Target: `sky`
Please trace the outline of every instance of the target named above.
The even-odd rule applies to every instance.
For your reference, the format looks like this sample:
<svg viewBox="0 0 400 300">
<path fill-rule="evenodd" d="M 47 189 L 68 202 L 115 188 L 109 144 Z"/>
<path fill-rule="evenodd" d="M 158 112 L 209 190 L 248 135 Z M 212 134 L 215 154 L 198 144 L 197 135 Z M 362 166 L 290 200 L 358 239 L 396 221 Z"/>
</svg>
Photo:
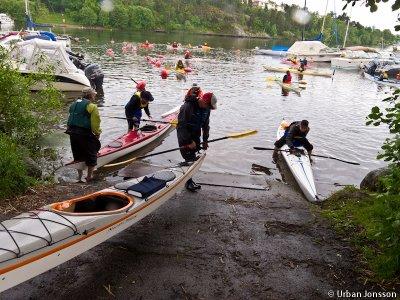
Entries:
<svg viewBox="0 0 400 300">
<path fill-rule="evenodd" d="M 397 16 L 400 12 L 400 10 L 394 12 L 390 9 L 395 0 L 390 0 L 386 3 L 380 3 L 378 6 L 378 11 L 371 13 L 362 3 L 365 1 L 360 1 L 353 7 L 351 15 L 352 21 L 357 21 L 365 26 L 373 26 L 380 29 L 388 29 L 395 33 L 394 27 L 397 23 Z M 325 12 L 326 4 L 326 0 L 307 0 L 307 6 L 310 11 L 319 12 L 322 16 Z M 328 0 L 328 11 L 334 11 L 335 3 L 336 1 L 336 11 L 339 16 L 342 12 L 342 9 L 346 1 L 338 0 Z M 304 5 L 304 0 L 273 0 L 277 3 L 294 4 L 303 7 Z M 347 15 L 350 15 L 351 5 L 349 5 L 345 10 Z"/>
</svg>

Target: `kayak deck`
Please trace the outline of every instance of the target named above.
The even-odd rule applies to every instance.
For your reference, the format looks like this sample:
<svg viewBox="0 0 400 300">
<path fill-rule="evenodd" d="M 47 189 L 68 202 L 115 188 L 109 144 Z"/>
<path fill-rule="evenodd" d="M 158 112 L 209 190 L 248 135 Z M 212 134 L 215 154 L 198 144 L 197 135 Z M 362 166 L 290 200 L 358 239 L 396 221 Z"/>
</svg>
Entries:
<svg viewBox="0 0 400 300">
<path fill-rule="evenodd" d="M 279 72 L 284 73 L 287 71 L 290 71 L 291 73 L 298 74 L 308 75 L 317 76 L 328 77 L 332 77 L 333 73 L 334 72 L 322 70 L 314 70 L 307 69 L 303 71 L 299 71 L 298 69 L 294 68 L 283 67 L 277 66 L 267 66 L 267 65 L 263 68 L 267 71 Z"/>
<path fill-rule="evenodd" d="M 82 197 L 52 204 L 2 222 L 2 230 L 0 230 L 0 291 L 1 292 L 38 275 L 90 249 L 117 234 L 140 220 L 152 212 L 168 200 L 178 191 L 184 187 L 186 181 L 198 171 L 207 155 L 203 152 L 196 161 L 189 164 L 172 167 L 148 175 L 164 182 L 163 186 L 145 197 L 138 197 L 131 194 L 130 188 L 144 181 L 145 176 L 129 180 L 110 188 Z"/>
</svg>

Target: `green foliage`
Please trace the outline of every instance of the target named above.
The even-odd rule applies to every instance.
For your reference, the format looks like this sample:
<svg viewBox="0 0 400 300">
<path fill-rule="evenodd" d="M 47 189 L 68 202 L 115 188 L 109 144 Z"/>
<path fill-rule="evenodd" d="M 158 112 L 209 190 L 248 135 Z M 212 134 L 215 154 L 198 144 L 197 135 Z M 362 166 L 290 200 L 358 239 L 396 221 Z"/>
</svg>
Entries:
<svg viewBox="0 0 400 300">
<path fill-rule="evenodd" d="M 101 0 L 43 0 L 39 3 L 47 5 L 48 10 L 66 14 L 76 22 L 86 25 L 95 25 L 125 29 L 144 30 L 150 30 L 156 28 L 170 30 L 185 30 L 207 32 L 235 33 L 239 27 L 248 32 L 255 33 L 267 34 L 273 37 L 282 36 L 291 39 L 300 39 L 303 27 L 295 22 L 291 17 L 293 10 L 298 9 L 295 5 L 284 5 L 284 11 L 263 9 L 246 4 L 242 4 L 240 0 L 226 0 L 222 1 L 204 0 L 113 0 L 113 10 L 109 13 L 102 11 L 100 7 Z M 349 45 L 353 44 L 376 45 L 381 44 L 382 37 L 387 44 L 394 44 L 398 40 L 389 30 L 383 31 L 361 26 L 358 22 L 351 22 L 350 32 L 347 43 Z M 324 35 L 326 44 L 336 46 L 342 44 L 348 18 L 345 13 L 336 19 L 332 13 L 327 16 Z M 306 26 L 305 39 L 314 39 L 320 32 L 322 24 L 322 17 L 313 12 L 311 22 Z M 332 33 L 337 26 L 340 40 L 336 41 L 336 35 Z M 9 3 L 15 2 L 12 0 L 0 0 Z"/>
<path fill-rule="evenodd" d="M 394 279 L 399 277 L 400 271 L 400 197 L 397 195 L 370 195 L 353 187 L 348 187 L 333 195 L 324 202 L 322 210 L 322 214 L 332 220 L 334 226 L 340 233 L 349 238 L 356 245 L 375 274 L 375 280 L 380 281 L 383 279 Z"/>
<path fill-rule="evenodd" d="M 379 159 L 383 159 L 386 161 L 394 163 L 400 166 L 400 99 L 399 101 L 400 90 L 396 90 L 393 95 L 383 100 L 389 106 L 382 110 L 377 106 L 373 107 L 370 113 L 367 118 L 367 125 L 371 125 L 378 126 L 382 124 L 382 123 L 388 125 L 390 134 L 392 134 L 392 137 L 386 139 L 382 147 L 382 152 L 378 156 Z"/>
<path fill-rule="evenodd" d="M 26 156 L 36 158 L 40 152 L 40 145 L 39 140 L 42 136 L 50 131 L 50 126 L 58 122 L 59 118 L 58 108 L 61 106 L 60 99 L 62 95 L 51 86 L 52 76 L 44 74 L 23 76 L 9 64 L 9 54 L 0 47 L 0 164 L 0 197 L 7 195 L 11 190 L 15 193 L 22 192 L 30 182 L 26 177 L 24 165 L 22 158 Z M 32 95 L 29 88 L 35 85 L 42 85 L 44 89 Z M 40 64 L 40 58 L 36 61 Z"/>
<path fill-rule="evenodd" d="M 11 196 L 20 191 L 24 191 L 33 181 L 27 174 L 27 171 L 24 163 L 23 156 L 22 152 L 12 140 L 12 139 L 0 132 L 0 198 L 3 198 Z"/>
<path fill-rule="evenodd" d="M 391 165 L 390 168 L 390 174 L 381 178 L 379 178 L 380 182 L 380 186 L 381 192 L 383 192 L 392 195 L 400 195 L 400 167 L 395 165 Z"/>
</svg>

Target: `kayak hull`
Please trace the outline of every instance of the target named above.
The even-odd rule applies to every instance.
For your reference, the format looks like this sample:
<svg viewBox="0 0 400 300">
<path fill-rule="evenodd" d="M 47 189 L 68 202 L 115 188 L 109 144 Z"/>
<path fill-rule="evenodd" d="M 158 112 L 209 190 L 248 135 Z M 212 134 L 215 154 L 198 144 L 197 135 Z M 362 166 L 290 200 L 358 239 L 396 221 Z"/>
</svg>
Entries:
<svg viewBox="0 0 400 300">
<path fill-rule="evenodd" d="M 155 132 L 144 132 L 132 131 L 114 140 L 99 150 L 97 160 L 96 168 L 100 168 L 105 165 L 115 160 L 127 155 L 140 149 L 153 142 L 166 134 L 172 125 L 170 124 L 157 124 Z M 172 110 L 162 115 L 162 120 L 168 122 L 176 120 L 179 107 L 177 107 Z M 71 162 L 66 164 L 66 166 L 72 168 L 80 170 L 84 170 L 86 166 L 84 162 Z M 116 148 L 114 145 L 120 146 Z"/>
<path fill-rule="evenodd" d="M 299 157 L 288 152 L 289 148 L 286 144 L 281 148 L 282 152 L 281 153 L 288 167 L 307 200 L 311 202 L 315 202 L 319 201 L 315 185 L 314 178 L 312 170 L 310 161 L 308 155 L 302 154 Z M 284 124 L 288 124 L 284 120 L 279 127 L 277 131 L 277 139 L 280 139 L 284 135 L 285 131 Z M 306 151 L 302 146 L 297 148 L 301 150 Z"/>
<path fill-rule="evenodd" d="M 112 213 L 104 215 L 87 215 L 70 216 L 67 214 L 63 216 L 74 223 L 80 219 L 81 228 L 77 228 L 78 232 L 70 237 L 57 242 L 50 246 L 44 247 L 23 256 L 0 263 L 0 292 L 4 291 L 36 276 L 61 264 L 96 246 L 126 229 L 142 219 L 162 205 L 168 200 L 177 192 L 183 188 L 187 180 L 193 176 L 200 168 L 206 156 L 205 153 L 200 156 L 198 160 L 188 167 L 170 168 L 173 172 L 180 175 L 170 182 L 162 189 L 146 199 L 138 198 L 129 195 L 122 191 L 118 192 L 113 188 L 103 190 L 103 192 L 121 193 L 133 199 L 134 204 L 129 209 L 116 213 Z M 0 244 L 0 249 L 5 245 L 3 240 Z M 51 210 L 51 205 L 43 208 Z M 11 225 L 8 229 L 14 229 Z M 15 221 L 11 218 L 10 222 Z M 43 213 L 39 211 L 38 214 Z"/>
</svg>

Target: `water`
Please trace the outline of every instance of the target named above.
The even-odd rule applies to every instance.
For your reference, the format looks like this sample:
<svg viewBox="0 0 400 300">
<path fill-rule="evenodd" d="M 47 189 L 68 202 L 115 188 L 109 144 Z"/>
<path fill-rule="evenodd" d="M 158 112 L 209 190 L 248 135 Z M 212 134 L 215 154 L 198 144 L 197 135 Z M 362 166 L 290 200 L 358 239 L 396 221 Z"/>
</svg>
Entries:
<svg viewBox="0 0 400 300">
<path fill-rule="evenodd" d="M 74 30 L 67 33 L 80 37 L 82 42 L 74 44 L 75 50 L 86 54 L 91 60 L 100 64 L 105 72 L 104 90 L 105 96 L 102 106 L 117 105 L 124 105 L 130 98 L 136 86 L 128 77 L 147 80 L 147 89 L 153 93 L 155 100 L 149 108 L 155 118 L 164 112 L 182 103 L 184 92 L 194 82 L 198 83 L 204 91 L 212 91 L 217 95 L 219 108 L 211 114 L 211 139 L 235 132 L 251 129 L 258 129 L 258 134 L 245 139 L 231 140 L 211 144 L 206 161 L 202 167 L 204 171 L 226 172 L 236 174 L 249 174 L 254 163 L 271 168 L 275 168 L 271 161 L 271 152 L 253 150 L 253 146 L 273 147 L 277 128 L 282 119 L 293 120 L 309 119 L 311 128 L 309 139 L 314 145 L 315 153 L 333 156 L 361 163 L 361 167 L 326 159 L 315 159 L 314 172 L 318 192 L 325 196 L 335 189 L 334 183 L 358 185 L 367 172 L 385 164 L 375 158 L 386 135 L 386 127 L 368 127 L 364 124 L 372 106 L 381 104 L 381 100 L 387 96 L 389 89 L 381 89 L 355 72 L 336 71 L 334 79 L 309 76 L 305 77 L 307 88 L 299 96 L 293 93 L 282 97 L 280 86 L 273 83 L 268 84 L 264 78 L 273 74 L 263 71 L 262 64 L 279 65 L 279 59 L 253 55 L 249 50 L 257 46 L 264 46 L 266 41 L 254 39 L 242 39 L 189 35 L 145 34 Z M 191 67 L 196 71 L 189 76 L 187 82 L 180 82 L 172 77 L 163 81 L 159 75 L 160 70 L 148 64 L 145 59 L 146 54 L 121 54 L 122 41 L 141 42 L 146 39 L 157 44 L 155 49 L 165 49 L 165 46 L 157 45 L 176 40 L 183 43 L 199 44 L 206 41 L 214 48 L 224 48 L 199 57 L 195 55 L 191 62 Z M 103 118 L 101 140 L 103 144 L 126 132 L 126 121 Z M 165 164 L 181 160 L 179 153 L 175 152 L 149 159 L 152 163 Z M 177 146 L 176 132 L 172 132 L 155 151 L 160 151 Z M 100 107 L 101 115 L 113 115 L 124 116 L 123 107 Z M 165 62 L 175 64 L 182 56 L 164 52 Z M 106 56 L 105 50 L 112 47 L 116 54 L 115 61 Z M 281 178 L 276 170 L 272 177 Z M 65 156 L 72 157 L 68 150 Z M 112 38 L 116 43 L 110 44 Z"/>
</svg>

